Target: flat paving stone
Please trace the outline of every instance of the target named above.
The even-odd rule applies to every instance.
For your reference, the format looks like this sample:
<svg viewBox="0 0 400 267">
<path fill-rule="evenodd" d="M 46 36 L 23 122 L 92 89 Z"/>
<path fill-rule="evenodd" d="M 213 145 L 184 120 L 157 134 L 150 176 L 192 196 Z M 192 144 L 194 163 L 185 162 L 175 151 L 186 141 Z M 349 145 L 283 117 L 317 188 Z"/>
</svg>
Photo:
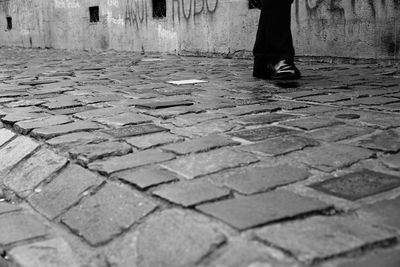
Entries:
<svg viewBox="0 0 400 267">
<path fill-rule="evenodd" d="M 90 244 L 96 246 L 107 242 L 117 235 L 128 229 L 139 220 L 154 210 L 157 206 L 154 202 L 150 200 L 133 190 L 124 185 L 112 184 L 107 184 L 101 189 L 95 195 L 91 196 L 78 205 L 74 207 L 62 216 L 62 222 L 70 228 L 76 233 L 81 236 Z"/>
<path fill-rule="evenodd" d="M 190 106 L 194 104 L 192 101 L 188 101 L 184 100 L 182 101 L 156 101 L 138 104 L 134 106 L 138 108 L 157 109 L 162 109 L 171 107 L 182 106 Z"/>
<path fill-rule="evenodd" d="M 16 212 L 21 210 L 21 207 L 17 205 L 13 204 L 11 204 L 4 202 L 0 202 L 0 215 L 7 214 L 7 213 Z"/>
<path fill-rule="evenodd" d="M 142 189 L 146 189 L 146 188 L 164 183 L 170 182 L 178 179 L 175 174 L 164 169 L 155 167 L 147 167 L 149 168 L 131 169 L 115 173 L 112 177 L 131 183 Z"/>
<path fill-rule="evenodd" d="M 19 136 L 4 146 L 0 150 L 0 172 L 8 171 L 9 169 L 13 167 L 22 160 L 27 157 L 40 147 L 40 145 L 29 138 L 21 136 Z"/>
<path fill-rule="evenodd" d="M 356 145 L 367 148 L 377 150 L 388 152 L 396 152 L 400 151 L 400 133 L 392 130 L 388 130 L 372 136 L 363 140 L 358 141 Z"/>
<path fill-rule="evenodd" d="M 64 239 L 60 238 L 55 238 L 49 240 L 38 242 L 31 244 L 21 246 L 11 249 L 8 253 L 9 257 L 19 266 L 28 267 L 35 267 L 39 266 L 44 267 L 78 267 L 82 266 L 82 261 L 81 263 L 78 255 L 74 253 L 68 243 Z"/>
<path fill-rule="evenodd" d="M 243 130 L 229 133 L 230 136 L 240 138 L 248 141 L 252 141 L 254 142 L 264 140 L 270 138 L 286 135 L 291 135 L 296 134 L 301 132 L 299 131 L 282 127 L 274 126 L 267 126 L 269 127 L 265 127 L 250 129 Z"/>
<path fill-rule="evenodd" d="M 7 246 L 12 245 L 18 242 L 29 240 L 36 238 L 43 237 L 47 235 L 49 229 L 35 217 L 29 214 L 19 213 L 13 213 L 0 216 L 0 227 L 3 231 L 0 231 L 0 244 L 3 246 Z"/>
<path fill-rule="evenodd" d="M 228 196 L 231 192 L 228 190 L 223 188 L 219 188 L 213 184 L 205 180 L 195 180 L 193 181 L 180 181 L 180 182 L 162 186 L 162 187 L 154 191 L 152 194 L 162 198 L 166 199 L 171 202 L 181 205 L 185 207 L 193 206 L 198 204 Z"/>
<path fill-rule="evenodd" d="M 114 157 L 101 161 L 94 161 L 88 165 L 89 169 L 98 171 L 103 173 L 110 174 L 115 172 L 147 165 L 167 161 L 176 157 L 173 154 L 159 151 L 160 150 L 145 150 L 147 151 L 137 152 L 118 157 Z"/>
<path fill-rule="evenodd" d="M 292 153 L 293 158 L 308 165 L 320 170 L 330 172 L 350 165 L 360 160 L 365 159 L 371 157 L 374 153 L 369 150 L 352 146 L 335 144 L 328 144 L 316 147 L 308 148 L 302 151 Z"/>
<path fill-rule="evenodd" d="M 78 113 L 79 113 L 96 109 L 95 107 L 89 106 L 77 106 L 79 107 L 63 108 L 64 109 L 51 110 L 51 112 L 50 113 L 58 115 L 72 115 Z"/>
<path fill-rule="evenodd" d="M 268 226 L 256 231 L 257 237 L 285 250 L 289 252 L 302 262 L 311 263 L 319 260 L 354 251 L 358 249 L 380 243 L 391 241 L 393 242 L 395 238 L 395 234 L 390 232 L 373 226 L 362 220 L 352 217 L 326 217 L 316 216 L 304 220 L 300 220 L 277 225 Z"/>
<path fill-rule="evenodd" d="M 180 267 L 193 266 L 205 256 L 212 252 L 215 247 L 225 242 L 226 238 L 221 231 L 209 224 L 206 220 L 180 210 L 173 209 L 163 211 L 160 214 L 149 219 L 140 231 L 138 236 L 136 245 L 130 248 L 136 247 L 139 259 L 141 259 L 141 266 L 145 267 L 158 266 L 169 266 Z M 132 267 L 136 263 L 131 263 Z"/>
<path fill-rule="evenodd" d="M 126 139 L 126 142 L 135 147 L 141 149 L 146 149 L 157 146 L 176 142 L 181 141 L 183 141 L 183 138 L 177 135 L 172 134 L 167 132 L 161 132 L 159 133 L 149 134 L 142 136 L 137 136 Z"/>
<path fill-rule="evenodd" d="M 87 164 L 95 160 L 107 157 L 116 156 L 120 156 L 125 155 L 132 152 L 132 147 L 125 143 L 112 141 L 110 142 L 103 142 L 96 144 L 84 144 L 80 146 L 74 147 L 69 150 L 69 154 L 73 159 L 77 159 L 81 163 Z"/>
<path fill-rule="evenodd" d="M 30 120 L 26 120 L 15 123 L 14 128 L 17 131 L 23 134 L 25 134 L 29 133 L 32 129 L 63 124 L 69 123 L 73 121 L 70 117 L 63 115 L 57 115 L 59 116 L 54 116 L 46 117 Z"/>
<path fill-rule="evenodd" d="M 387 225 L 400 229 L 400 209 L 399 211 L 400 203 L 400 197 L 397 197 L 397 198 L 380 201 L 373 204 L 368 205 L 364 206 L 360 209 L 361 211 L 370 212 L 377 215 L 379 221 L 386 225 Z"/>
<path fill-rule="evenodd" d="M 295 194 L 288 191 L 279 190 L 272 192 L 226 200 L 221 201 L 209 204 L 205 204 L 195 207 L 200 211 L 221 220 L 230 225 L 240 230 L 244 230 L 256 227 L 270 223 L 292 218 L 298 216 L 326 210 L 331 208 L 332 206 L 324 202 Z"/>
<path fill-rule="evenodd" d="M 108 117 L 97 118 L 95 119 L 94 120 L 102 124 L 109 125 L 107 126 L 114 127 L 121 127 L 129 125 L 133 125 L 137 124 L 148 123 L 152 121 L 152 117 L 135 113 L 129 112 L 127 113 L 119 114 L 114 116 Z"/>
<path fill-rule="evenodd" d="M 59 125 L 50 126 L 34 129 L 31 133 L 33 137 L 47 139 L 53 138 L 62 135 L 76 132 L 85 131 L 96 130 L 102 128 L 100 125 L 89 121 L 76 121 L 76 122 Z"/>
<path fill-rule="evenodd" d="M 365 135 L 372 133 L 375 130 L 371 128 L 365 128 L 343 125 L 337 125 L 339 126 L 334 126 L 326 128 L 319 129 L 309 132 L 302 134 L 306 137 L 324 141 L 329 142 L 335 142 L 347 139 Z"/>
<path fill-rule="evenodd" d="M 382 157 L 380 159 L 383 163 L 384 164 L 390 168 L 395 169 L 400 169 L 400 153 L 396 153 L 398 154 L 394 154 Z"/>
<path fill-rule="evenodd" d="M 398 267 L 400 264 L 400 251 L 398 250 L 393 250 L 389 251 L 383 251 L 375 253 L 371 253 L 361 258 L 349 260 L 349 261 L 338 264 L 337 267 L 374 267 L 378 266 L 393 267 Z"/>
<path fill-rule="evenodd" d="M 282 165 L 278 165 L 270 167 L 250 167 L 225 173 L 215 175 L 210 177 L 213 182 L 219 185 L 230 188 L 242 194 L 249 195 L 273 189 L 277 187 L 297 182 L 308 178 L 311 174 L 305 169 L 291 166 L 287 164 Z"/>
<path fill-rule="evenodd" d="M 155 133 L 167 131 L 169 131 L 169 130 L 160 126 L 158 126 L 154 124 L 141 124 L 143 125 L 138 125 L 120 128 L 116 129 L 108 130 L 103 131 L 103 132 L 116 138 L 121 138 L 128 137 L 137 136 Z"/>
<path fill-rule="evenodd" d="M 347 174 L 342 176 L 313 184 L 310 187 L 327 194 L 333 195 L 338 197 L 354 201 L 366 197 L 384 192 L 400 186 L 400 177 L 394 176 L 365 169 L 357 172 Z"/>
<path fill-rule="evenodd" d="M 210 150 L 216 148 L 227 146 L 231 146 L 239 144 L 238 142 L 234 141 L 230 138 L 218 135 L 212 135 L 190 140 L 184 141 L 185 142 L 176 143 L 168 145 L 162 147 L 163 150 L 169 151 L 179 155 L 185 155 L 185 154 L 201 152 Z"/>
<path fill-rule="evenodd" d="M 95 118 L 99 118 L 109 116 L 120 114 L 124 113 L 129 111 L 129 109 L 125 107 L 110 107 L 108 108 L 102 108 L 90 110 L 85 111 L 76 113 L 75 112 L 74 117 L 84 120 L 90 120 Z"/>
<path fill-rule="evenodd" d="M 285 136 L 273 138 L 253 144 L 241 146 L 240 145 L 239 149 L 245 151 L 258 153 L 263 155 L 272 156 L 276 156 L 303 149 L 306 147 L 315 146 L 319 145 L 319 142 L 305 137 L 287 135 L 289 136 Z"/>
<path fill-rule="evenodd" d="M 61 109 L 69 108 L 73 107 L 82 106 L 83 104 L 77 101 L 76 100 L 75 98 L 62 96 L 62 97 L 50 99 L 50 101 L 46 103 L 42 104 L 42 105 L 50 110 Z"/>
<path fill-rule="evenodd" d="M 13 132 L 7 129 L 0 129 L 0 147 L 2 146 L 16 136 Z"/>
<path fill-rule="evenodd" d="M 52 220 L 60 215 L 74 204 L 78 202 L 84 193 L 99 186 L 104 181 L 100 177 L 89 171 L 77 165 L 70 165 L 52 180 L 49 184 L 42 186 L 33 194 L 27 199 L 33 207 L 48 218 Z"/>
<path fill-rule="evenodd" d="M 232 168 L 253 163 L 258 161 L 258 158 L 248 153 L 244 152 L 239 152 L 229 149 L 221 149 L 205 153 L 195 154 L 180 158 L 167 163 L 162 164 L 163 167 L 176 173 L 182 176 L 187 179 L 193 179 L 200 176 L 209 174 L 217 172 L 225 169 Z"/>
<path fill-rule="evenodd" d="M 284 121 L 297 118 L 297 116 L 291 114 L 277 113 L 267 113 L 269 114 L 264 114 L 250 115 L 242 117 L 238 119 L 237 118 L 238 123 L 245 125 L 257 125 L 270 124 L 276 122 Z"/>
<path fill-rule="evenodd" d="M 56 154 L 50 150 L 45 148 L 41 148 L 25 161 L 22 162 L 15 167 L 8 173 L 4 176 L 3 182 L 6 186 L 15 192 L 20 196 L 23 197 L 32 192 L 37 185 L 48 178 L 54 173 L 61 169 L 67 163 L 67 159 Z"/>
<path fill-rule="evenodd" d="M 102 142 L 108 140 L 108 138 L 104 136 L 97 133 L 85 132 L 74 132 L 76 133 L 72 133 L 59 136 L 46 140 L 46 143 L 53 146 L 59 146 L 78 143 L 84 144 L 87 143 L 93 143 Z"/>
<path fill-rule="evenodd" d="M 306 130 L 312 130 L 325 127 L 344 124 L 343 122 L 339 121 L 331 120 L 324 118 L 318 118 L 312 117 L 314 118 L 308 118 L 283 122 L 279 124 L 288 126 L 295 127 Z"/>
<path fill-rule="evenodd" d="M 40 118 L 46 117 L 49 115 L 44 113 L 43 113 L 23 112 L 25 113 L 20 112 L 22 113 L 12 113 L 8 114 L 2 118 L 1 119 L 2 122 L 10 124 L 13 124 L 20 121 L 27 120 L 35 119 Z"/>
</svg>

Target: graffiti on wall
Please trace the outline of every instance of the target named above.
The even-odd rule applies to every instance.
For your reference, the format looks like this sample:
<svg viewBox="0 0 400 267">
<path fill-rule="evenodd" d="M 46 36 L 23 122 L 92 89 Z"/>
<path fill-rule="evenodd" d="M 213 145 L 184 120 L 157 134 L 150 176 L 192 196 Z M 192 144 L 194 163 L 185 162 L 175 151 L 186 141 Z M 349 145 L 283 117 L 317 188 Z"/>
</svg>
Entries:
<svg viewBox="0 0 400 267">
<path fill-rule="evenodd" d="M 144 24 L 147 25 L 148 21 L 148 7 L 147 2 L 149 1 L 143 0 L 126 0 L 124 19 L 125 23 L 125 26 L 135 27 L 138 31 L 140 27 L 140 26 Z"/>
<path fill-rule="evenodd" d="M 180 22 L 182 18 L 186 21 L 193 19 L 194 21 L 198 15 L 205 14 L 214 14 L 218 8 L 219 0 L 172 0 L 172 18 L 174 22 L 176 21 Z"/>
</svg>

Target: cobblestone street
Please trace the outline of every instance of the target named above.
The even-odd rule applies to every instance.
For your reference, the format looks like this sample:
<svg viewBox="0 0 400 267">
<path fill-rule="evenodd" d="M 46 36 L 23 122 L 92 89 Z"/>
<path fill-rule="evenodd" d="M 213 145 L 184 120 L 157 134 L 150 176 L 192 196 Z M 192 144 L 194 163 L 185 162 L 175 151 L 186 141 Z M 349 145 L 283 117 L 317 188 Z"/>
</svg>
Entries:
<svg viewBox="0 0 400 267">
<path fill-rule="evenodd" d="M 338 64 L 298 62 L 304 78 L 297 81 L 268 81 L 252 78 L 252 60 L 191 57 L 156 54 L 141 55 L 128 52 L 88 52 L 10 48 L 2 47 L 0 54 L 0 262 L 6 260 L 10 266 L 31 267 L 147 267 L 299 267 L 310 266 L 333 267 L 400 267 L 400 72 L 399 65 L 357 64 Z"/>
</svg>

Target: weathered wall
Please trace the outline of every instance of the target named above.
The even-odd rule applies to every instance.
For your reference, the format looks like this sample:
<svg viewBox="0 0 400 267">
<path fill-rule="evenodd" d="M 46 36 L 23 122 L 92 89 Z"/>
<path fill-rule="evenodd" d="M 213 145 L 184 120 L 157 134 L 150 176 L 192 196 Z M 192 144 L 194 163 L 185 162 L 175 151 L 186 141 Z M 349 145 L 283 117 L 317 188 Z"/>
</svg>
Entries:
<svg viewBox="0 0 400 267">
<path fill-rule="evenodd" d="M 12 16 L 14 26 L 12 31 L 0 30 L 0 45 L 11 45 L 76 49 L 107 49 L 145 51 L 218 53 L 239 53 L 251 51 L 254 41 L 258 21 L 259 11 L 248 7 L 248 0 L 167 0 L 167 16 L 161 19 L 152 17 L 152 0 L 0 0 L 0 29 L 6 29 L 6 16 Z M 354 57 L 367 58 L 400 58 L 400 0 L 295 0 L 293 7 L 292 26 L 296 49 L 298 55 Z M 88 7 L 100 5 L 100 23 L 90 23 Z"/>
</svg>

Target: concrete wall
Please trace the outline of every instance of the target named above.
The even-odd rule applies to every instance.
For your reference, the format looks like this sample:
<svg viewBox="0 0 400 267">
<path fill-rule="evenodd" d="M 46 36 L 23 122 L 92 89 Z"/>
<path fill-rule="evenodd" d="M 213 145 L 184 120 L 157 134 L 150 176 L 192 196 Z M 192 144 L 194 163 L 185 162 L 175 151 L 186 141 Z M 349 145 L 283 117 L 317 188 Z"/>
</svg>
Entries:
<svg viewBox="0 0 400 267">
<path fill-rule="evenodd" d="M 0 0 L 0 45 L 15 45 L 27 47 L 49 47 L 71 49 L 114 49 L 119 50 L 176 52 L 242 54 L 251 51 L 254 41 L 258 21 L 259 11 L 248 7 L 248 0 L 167 0 L 167 13 L 165 18 L 153 18 L 152 0 Z M 400 0 L 295 0 L 293 7 L 292 26 L 297 55 L 352 57 L 363 58 L 381 58 L 400 59 Z M 100 5 L 100 23 L 90 23 L 88 7 Z M 6 16 L 12 16 L 14 25 L 12 31 L 6 31 Z"/>
</svg>

